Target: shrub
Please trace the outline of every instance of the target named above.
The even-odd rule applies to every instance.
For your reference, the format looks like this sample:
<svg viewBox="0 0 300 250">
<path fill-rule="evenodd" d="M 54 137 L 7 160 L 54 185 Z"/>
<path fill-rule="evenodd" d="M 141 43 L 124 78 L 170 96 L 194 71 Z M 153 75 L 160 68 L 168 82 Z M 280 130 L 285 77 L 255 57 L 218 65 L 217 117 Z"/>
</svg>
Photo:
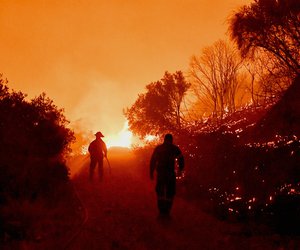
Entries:
<svg viewBox="0 0 300 250">
<path fill-rule="evenodd" d="M 68 170 L 64 162 L 64 158 L 69 149 L 69 145 L 73 139 L 73 132 L 65 126 L 69 123 L 63 115 L 63 110 L 56 107 L 53 103 L 44 93 L 37 97 L 29 101 L 26 100 L 26 95 L 21 92 L 10 91 L 7 85 L 7 81 L 0 78 L 0 169 L 1 173 L 0 178 L 0 201 L 5 202 L 6 198 L 27 199 L 34 199 L 38 196 L 49 192 L 55 190 L 55 186 L 68 180 Z"/>
</svg>

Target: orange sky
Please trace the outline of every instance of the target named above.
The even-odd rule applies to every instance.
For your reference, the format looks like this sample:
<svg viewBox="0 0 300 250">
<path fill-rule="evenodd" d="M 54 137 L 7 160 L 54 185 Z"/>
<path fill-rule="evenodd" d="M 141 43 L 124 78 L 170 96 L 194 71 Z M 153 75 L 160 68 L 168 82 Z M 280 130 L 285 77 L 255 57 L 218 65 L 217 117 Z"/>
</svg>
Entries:
<svg viewBox="0 0 300 250">
<path fill-rule="evenodd" d="M 25 0 L 0 0 L 0 71 L 9 81 L 9 87 L 27 93 L 31 98 L 44 91 L 60 107 L 65 109 L 65 114 L 71 122 L 78 120 L 84 128 L 92 131 L 101 130 L 105 134 L 116 133 L 122 129 L 125 119 L 122 113 L 122 109 L 131 105 L 137 97 L 137 93 L 142 93 L 146 84 L 160 79 L 166 70 L 173 73 L 177 70 L 185 71 L 188 67 L 189 59 L 193 54 L 197 54 L 203 46 L 210 45 L 218 39 L 223 38 L 227 29 L 226 18 L 232 11 L 242 4 L 253 2 L 249 0 L 117 0 Z"/>
</svg>

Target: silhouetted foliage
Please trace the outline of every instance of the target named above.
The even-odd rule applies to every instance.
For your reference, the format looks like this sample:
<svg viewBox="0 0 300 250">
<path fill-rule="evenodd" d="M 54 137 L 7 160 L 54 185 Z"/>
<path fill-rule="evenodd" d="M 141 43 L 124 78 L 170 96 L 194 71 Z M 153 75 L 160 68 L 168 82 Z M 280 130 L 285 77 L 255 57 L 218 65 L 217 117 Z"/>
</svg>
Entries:
<svg viewBox="0 0 300 250">
<path fill-rule="evenodd" d="M 267 105 L 270 101 L 274 102 L 277 101 L 291 84 L 292 80 L 291 75 L 287 76 L 286 73 L 280 71 L 282 66 L 278 64 L 278 60 L 271 55 L 264 53 L 255 53 L 253 57 L 245 59 L 245 66 L 250 76 L 250 85 L 248 89 L 251 94 L 251 102 L 256 106 L 263 105 Z"/>
<path fill-rule="evenodd" d="M 186 162 L 186 177 L 187 191 L 186 195 L 203 201 L 203 208 L 222 219 L 255 220 L 274 226 L 274 229 L 279 230 L 284 223 L 286 231 L 296 232 L 296 224 L 300 219 L 298 206 L 300 197 L 300 172 L 299 168 L 300 152 L 300 141 L 298 136 L 277 136 L 272 140 L 261 143 L 245 143 L 245 136 L 252 122 L 240 117 L 248 117 L 251 112 L 256 113 L 258 109 L 252 109 L 237 114 L 233 114 L 226 124 L 218 128 L 194 130 L 177 136 L 176 141 L 183 151 Z M 284 213 L 286 203 L 291 209 L 291 215 Z M 287 224 L 294 226 L 288 228 Z"/>
<path fill-rule="evenodd" d="M 68 170 L 64 163 L 64 155 L 68 152 L 70 143 L 73 139 L 73 133 L 70 129 L 66 128 L 67 122 L 63 114 L 63 110 L 57 108 L 44 93 L 30 101 L 25 100 L 26 95 L 21 92 L 10 91 L 7 85 L 7 81 L 0 79 L 0 184 L 0 195 L 3 202 L 6 198 L 29 199 L 34 199 L 41 195 L 50 194 L 55 186 L 68 180 Z"/>
<path fill-rule="evenodd" d="M 298 224 L 300 220 L 299 212 L 300 192 L 300 176 L 299 163 L 300 159 L 299 108 L 299 92 L 294 83 L 275 106 L 272 102 L 266 107 L 247 107 L 224 118 L 222 126 L 208 121 L 204 123 L 188 127 L 173 138 L 182 150 L 185 157 L 186 167 L 185 196 L 203 201 L 203 208 L 222 219 L 249 220 L 268 224 L 281 233 L 299 233 Z M 152 147 L 138 151 L 142 166 L 148 163 Z M 256 126 L 261 133 L 259 134 L 253 132 Z"/>
<path fill-rule="evenodd" d="M 193 89 L 199 103 L 212 117 L 222 119 L 225 114 L 234 112 L 237 105 L 237 98 L 241 83 L 240 79 L 240 70 L 242 65 L 242 61 L 235 47 L 223 40 L 219 40 L 211 46 L 208 46 L 203 49 L 201 55 L 192 57 L 190 63 L 190 74 L 193 85 Z"/>
<path fill-rule="evenodd" d="M 178 71 L 173 74 L 166 72 L 163 78 L 159 81 L 148 84 L 146 87 L 147 92 L 138 96 L 138 98 L 132 106 L 124 111 L 124 113 L 128 121 L 129 127 L 130 130 L 141 137 L 148 135 L 160 135 L 167 131 L 175 131 L 181 128 L 182 120 L 181 105 L 184 97 L 190 86 L 190 85 L 185 79 L 181 71 Z"/>
<path fill-rule="evenodd" d="M 296 74 L 300 72 L 300 56 L 299 52 L 300 42 L 300 21 L 299 17 L 300 9 L 300 2 L 297 0 L 256 0 L 248 6 L 244 6 L 230 18 L 230 30 L 232 39 L 237 43 L 241 51 L 244 56 L 249 55 L 251 56 L 251 52 L 260 49 L 274 56 L 279 61 L 281 70 L 288 71 L 292 78 L 294 78 Z"/>
</svg>

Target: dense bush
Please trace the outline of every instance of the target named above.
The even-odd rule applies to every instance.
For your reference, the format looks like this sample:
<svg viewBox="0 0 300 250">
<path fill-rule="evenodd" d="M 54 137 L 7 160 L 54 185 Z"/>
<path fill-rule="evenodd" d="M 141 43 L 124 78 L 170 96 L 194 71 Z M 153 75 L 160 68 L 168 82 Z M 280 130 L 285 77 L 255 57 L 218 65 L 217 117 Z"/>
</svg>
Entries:
<svg viewBox="0 0 300 250">
<path fill-rule="evenodd" d="M 49 195 L 56 186 L 68 179 L 68 170 L 64 162 L 64 156 L 68 152 L 70 143 L 73 139 L 73 132 L 66 127 L 67 123 L 62 110 L 57 108 L 50 99 L 43 94 L 29 101 L 26 99 L 26 95 L 21 92 L 10 91 L 7 85 L 7 81 L 0 79 L 0 185 L 0 195 L 2 203 L 11 198 L 22 199 L 35 199 L 40 195 Z"/>
<path fill-rule="evenodd" d="M 300 140 L 295 136 L 276 136 L 271 140 L 264 143 L 246 143 L 241 139 L 243 133 L 235 133 L 223 127 L 207 133 L 181 133 L 182 137 L 177 139 L 185 154 L 187 171 L 186 175 L 189 195 L 195 199 L 210 200 L 209 211 L 222 219 L 228 218 L 243 219 L 258 219 L 262 222 L 270 223 L 276 230 L 295 233 L 295 227 L 290 227 L 300 220 L 299 211 L 300 189 L 300 171 L 299 167 L 300 157 Z"/>
</svg>

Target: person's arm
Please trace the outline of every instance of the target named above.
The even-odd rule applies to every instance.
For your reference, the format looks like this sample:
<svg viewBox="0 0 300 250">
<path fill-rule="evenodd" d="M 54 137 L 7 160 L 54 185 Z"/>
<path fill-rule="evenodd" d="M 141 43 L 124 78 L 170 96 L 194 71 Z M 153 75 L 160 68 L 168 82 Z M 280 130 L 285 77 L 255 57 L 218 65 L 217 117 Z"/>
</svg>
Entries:
<svg viewBox="0 0 300 250">
<path fill-rule="evenodd" d="M 92 149 L 92 143 L 90 143 L 88 149 L 88 151 L 91 155 Z"/>
<path fill-rule="evenodd" d="M 103 144 L 103 148 L 104 156 L 107 157 L 107 147 L 104 141 Z"/>
</svg>

